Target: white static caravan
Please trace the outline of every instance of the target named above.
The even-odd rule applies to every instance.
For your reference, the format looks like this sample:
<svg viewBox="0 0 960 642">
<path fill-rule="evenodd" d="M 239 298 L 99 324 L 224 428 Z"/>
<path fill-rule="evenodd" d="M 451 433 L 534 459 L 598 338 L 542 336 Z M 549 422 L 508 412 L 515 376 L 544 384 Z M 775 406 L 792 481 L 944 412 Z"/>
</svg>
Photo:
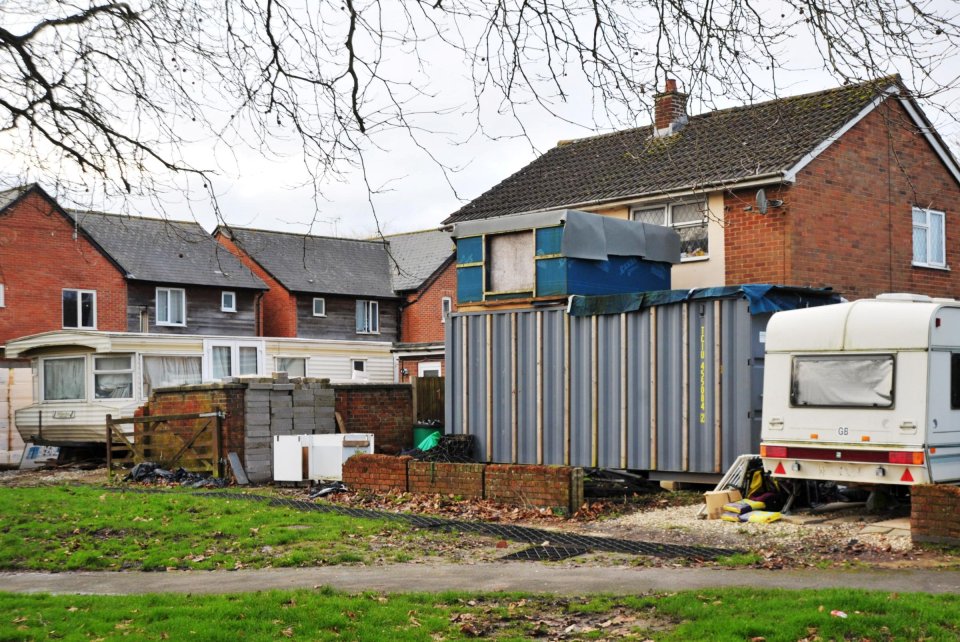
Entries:
<svg viewBox="0 0 960 642">
<path fill-rule="evenodd" d="M 774 314 L 767 327 L 761 450 L 765 468 L 777 477 L 839 481 L 844 483 L 905 485 L 960 481 L 960 302 L 903 294 L 888 294 L 873 299 Z"/>
<path fill-rule="evenodd" d="M 273 372 L 284 371 L 292 377 L 304 376 L 329 379 L 334 383 L 352 382 L 393 383 L 394 377 L 390 342 L 319 340 L 289 338 L 208 336 L 85 331 L 55 331 L 20 338 L 6 343 L 6 356 L 31 359 L 33 379 L 33 403 L 15 412 L 16 426 L 25 441 L 50 444 L 79 444 L 105 441 L 105 416 L 128 417 L 148 399 L 152 388 L 222 380 L 227 377 L 268 376 Z"/>
</svg>

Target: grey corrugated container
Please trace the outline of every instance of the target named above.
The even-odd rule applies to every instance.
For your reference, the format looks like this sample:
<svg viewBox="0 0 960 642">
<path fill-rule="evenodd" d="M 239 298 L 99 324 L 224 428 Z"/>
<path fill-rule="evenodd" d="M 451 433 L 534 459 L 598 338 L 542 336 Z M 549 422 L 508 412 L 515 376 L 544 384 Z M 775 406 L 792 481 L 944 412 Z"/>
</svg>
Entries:
<svg viewBox="0 0 960 642">
<path fill-rule="evenodd" d="M 555 464 L 684 474 L 688 478 L 711 478 L 724 472 L 740 454 L 758 452 L 764 353 L 763 333 L 772 312 L 751 313 L 746 295 L 726 295 L 659 304 L 628 312 L 571 317 L 563 307 L 459 313 L 452 315 L 446 328 L 446 431 L 475 436 L 480 462 Z M 822 291 L 792 289 L 804 293 L 821 305 L 829 296 Z"/>
</svg>

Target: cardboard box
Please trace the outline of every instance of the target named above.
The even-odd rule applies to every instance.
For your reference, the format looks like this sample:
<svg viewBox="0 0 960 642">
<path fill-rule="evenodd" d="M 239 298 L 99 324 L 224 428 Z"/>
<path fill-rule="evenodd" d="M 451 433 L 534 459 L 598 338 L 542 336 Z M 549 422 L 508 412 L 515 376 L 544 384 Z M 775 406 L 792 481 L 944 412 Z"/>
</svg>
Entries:
<svg viewBox="0 0 960 642">
<path fill-rule="evenodd" d="M 738 489 L 719 491 L 709 491 L 705 493 L 705 497 L 708 519 L 719 519 L 723 511 L 723 506 L 728 503 L 733 502 L 740 501 L 743 497 Z"/>
</svg>

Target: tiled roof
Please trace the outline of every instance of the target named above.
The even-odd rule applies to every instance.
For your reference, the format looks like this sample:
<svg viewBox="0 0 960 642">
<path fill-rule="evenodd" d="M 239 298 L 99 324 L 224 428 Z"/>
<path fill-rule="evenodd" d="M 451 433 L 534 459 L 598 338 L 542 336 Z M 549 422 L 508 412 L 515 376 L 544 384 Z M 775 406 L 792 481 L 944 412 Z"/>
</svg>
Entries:
<svg viewBox="0 0 960 642">
<path fill-rule="evenodd" d="M 676 134 L 654 138 L 649 126 L 562 143 L 446 218 L 445 223 L 614 201 L 627 198 L 723 184 L 786 171 L 864 109 L 888 87 L 900 84 L 899 77 L 885 79 L 693 116 Z"/>
<path fill-rule="evenodd" d="M 238 247 L 249 255 L 286 288 L 294 292 L 392 298 L 396 296 L 391 286 L 388 268 L 388 257 L 384 242 L 325 237 L 235 227 L 227 228 L 220 227 L 219 231 L 232 238 Z"/>
<path fill-rule="evenodd" d="M 385 237 L 389 244 L 389 249 L 392 260 L 389 267 L 392 286 L 395 291 L 405 291 L 417 289 L 453 254 L 455 247 L 448 233 L 435 230 L 428 230 L 419 232 L 392 235 Z"/>
<path fill-rule="evenodd" d="M 78 224 L 127 274 L 127 278 L 134 280 L 190 285 L 260 289 L 267 289 L 266 285 L 197 223 L 82 211 L 68 211 Z"/>
</svg>

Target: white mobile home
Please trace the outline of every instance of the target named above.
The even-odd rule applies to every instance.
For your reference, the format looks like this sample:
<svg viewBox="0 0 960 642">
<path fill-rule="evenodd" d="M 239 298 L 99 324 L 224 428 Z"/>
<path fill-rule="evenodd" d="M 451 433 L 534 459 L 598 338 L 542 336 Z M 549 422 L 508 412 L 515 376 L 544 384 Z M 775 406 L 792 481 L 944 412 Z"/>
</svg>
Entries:
<svg viewBox="0 0 960 642">
<path fill-rule="evenodd" d="M 852 483 L 901 485 L 960 481 L 960 302 L 903 294 L 893 294 L 844 304 L 776 313 L 767 326 L 761 450 L 765 467 L 778 477 L 830 480 Z"/>
<path fill-rule="evenodd" d="M 33 377 L 33 404 L 16 412 L 16 427 L 26 442 L 63 444 L 105 441 L 105 415 L 128 416 L 149 398 L 151 390 L 160 387 L 221 380 L 228 377 L 267 376 L 272 372 L 285 371 L 292 377 L 303 376 L 329 379 L 333 382 L 352 382 L 390 383 L 394 381 L 391 342 L 283 338 L 176 335 L 87 331 L 55 331 L 20 338 L 6 343 L 6 355 L 11 358 L 30 358 Z"/>
</svg>

